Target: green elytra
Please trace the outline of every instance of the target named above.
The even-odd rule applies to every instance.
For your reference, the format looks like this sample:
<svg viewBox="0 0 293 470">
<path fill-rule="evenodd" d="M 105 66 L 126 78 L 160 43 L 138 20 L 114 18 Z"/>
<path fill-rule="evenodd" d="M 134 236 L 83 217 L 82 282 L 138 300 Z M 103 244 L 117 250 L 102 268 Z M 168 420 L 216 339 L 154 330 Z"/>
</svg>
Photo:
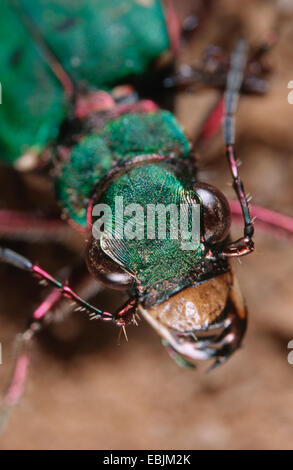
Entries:
<svg viewBox="0 0 293 470">
<path fill-rule="evenodd" d="M 49 46 L 75 82 L 83 83 L 85 87 L 108 90 L 128 77 L 143 74 L 153 61 L 169 49 L 169 38 L 162 3 L 157 0 L 142 1 L 136 0 L 74 0 L 19 0 L 18 2 L 38 27 Z M 39 153 L 58 136 L 60 127 L 69 110 L 69 104 L 61 86 L 44 59 L 41 50 L 28 33 L 13 7 L 14 1 L 5 0 L 0 3 L 0 79 L 3 93 L 0 117 L 0 155 L 2 160 L 13 164 L 22 155 L 32 149 Z M 190 145 L 182 129 L 172 114 L 166 111 L 158 110 L 152 112 L 132 112 L 107 120 L 100 129 L 88 130 L 79 141 L 70 148 L 66 160 L 59 164 L 56 180 L 56 195 L 64 211 L 71 220 L 82 227 L 86 227 L 86 210 L 93 190 L 113 166 L 139 155 L 157 154 L 188 161 Z M 197 246 L 195 250 L 181 250 L 181 240 L 171 240 L 168 232 L 166 240 L 146 243 L 140 240 L 125 240 L 103 247 L 107 254 L 125 269 L 133 274 L 146 293 L 157 287 L 163 293 L 157 299 L 162 300 L 186 285 L 189 271 L 202 257 L 202 245 Z M 113 206 L 116 195 L 123 196 L 126 204 L 140 201 L 143 206 L 158 202 L 158 193 L 163 204 L 175 203 L 178 207 L 183 202 L 198 200 L 196 193 L 192 189 L 193 177 L 167 163 L 147 165 L 133 169 L 112 182 L 102 195 L 101 201 Z"/>
</svg>

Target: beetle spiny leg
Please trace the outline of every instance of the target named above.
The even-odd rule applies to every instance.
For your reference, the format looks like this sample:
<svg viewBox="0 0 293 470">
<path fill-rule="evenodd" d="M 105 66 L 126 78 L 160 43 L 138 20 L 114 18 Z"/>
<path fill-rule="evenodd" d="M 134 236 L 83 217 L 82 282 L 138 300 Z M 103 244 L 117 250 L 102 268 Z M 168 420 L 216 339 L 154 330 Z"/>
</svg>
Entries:
<svg viewBox="0 0 293 470">
<path fill-rule="evenodd" d="M 137 306 L 138 304 L 138 300 L 136 296 L 129 298 L 126 302 L 113 316 L 113 321 L 119 326 L 125 326 L 133 321 L 133 318 L 135 318 Z"/>
<path fill-rule="evenodd" d="M 0 247 L 0 260 L 6 263 L 28 272 L 42 281 L 58 290 L 62 296 L 71 300 L 90 314 L 94 314 L 96 318 L 105 321 L 116 321 L 111 313 L 100 310 L 87 302 L 72 290 L 72 288 L 65 283 L 60 282 L 43 269 L 18 253 L 12 250 L 6 248 Z"/>
<path fill-rule="evenodd" d="M 239 40 L 232 55 L 231 60 L 230 70 L 227 76 L 227 81 L 225 95 L 225 108 L 223 130 L 226 148 L 226 153 L 232 177 L 234 190 L 241 206 L 242 213 L 244 224 L 244 232 L 243 237 L 236 241 L 227 245 L 218 255 L 222 257 L 233 257 L 242 256 L 251 253 L 255 247 L 252 238 L 254 233 L 254 229 L 250 214 L 248 202 L 238 170 L 238 165 L 235 153 L 235 114 L 239 98 L 240 90 L 242 85 L 246 63 L 246 44 L 244 40 Z"/>
</svg>

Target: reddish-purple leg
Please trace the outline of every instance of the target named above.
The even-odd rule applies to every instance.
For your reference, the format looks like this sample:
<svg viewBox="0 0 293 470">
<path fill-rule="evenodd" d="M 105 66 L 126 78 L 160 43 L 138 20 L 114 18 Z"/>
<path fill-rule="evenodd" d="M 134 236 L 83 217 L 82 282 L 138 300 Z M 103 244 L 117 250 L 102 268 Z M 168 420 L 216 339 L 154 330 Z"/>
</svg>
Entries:
<svg viewBox="0 0 293 470">
<path fill-rule="evenodd" d="M 2 409 L 0 413 L 0 421 L 6 416 L 8 411 L 18 403 L 23 393 L 25 382 L 27 375 L 29 363 L 29 352 L 33 337 L 50 321 L 56 322 L 64 319 L 66 315 L 72 313 L 72 308 L 69 303 L 66 304 L 62 296 L 62 292 L 55 287 L 45 298 L 34 311 L 28 326 L 24 333 L 20 334 L 17 338 L 20 349 L 18 355 L 11 380 L 4 397 L 2 401 Z M 100 286 L 88 273 L 83 265 L 81 266 L 77 265 L 72 271 L 70 277 L 70 281 L 79 287 L 85 297 L 89 298 L 96 294 L 99 290 Z"/>
<path fill-rule="evenodd" d="M 4 425 L 10 411 L 19 401 L 23 393 L 29 365 L 29 353 L 32 341 L 36 333 L 39 332 L 48 321 L 57 321 L 60 316 L 56 314 L 52 315 L 54 310 L 61 308 L 62 312 L 62 317 L 67 313 L 65 307 L 62 303 L 63 298 L 68 298 L 74 301 L 77 305 L 76 310 L 85 311 L 89 312 L 91 319 L 99 319 L 105 321 L 111 321 L 120 326 L 121 326 L 125 333 L 125 325 L 134 319 L 137 303 L 136 298 L 131 298 L 113 315 L 107 312 L 104 312 L 94 307 L 77 295 L 69 286 L 58 281 L 45 271 L 38 266 L 34 265 L 28 260 L 20 255 L 10 250 L 4 248 L 0 248 L 0 260 L 6 262 L 29 272 L 47 283 L 53 287 L 53 289 L 34 311 L 28 326 L 24 333 L 18 336 L 19 349 L 20 348 L 10 383 L 2 401 L 2 408 L 0 411 L 0 428 Z M 86 297 L 91 297 L 99 290 L 99 285 L 92 277 L 90 282 L 85 283 L 81 286 L 80 268 L 79 267 L 72 272 L 72 282 L 78 283 L 82 289 L 83 293 Z"/>
<path fill-rule="evenodd" d="M 209 112 L 202 125 L 198 136 L 193 146 L 197 147 L 203 144 L 213 138 L 218 132 L 221 128 L 224 112 L 224 99 L 220 98 L 217 103 L 210 112 Z"/>
<path fill-rule="evenodd" d="M 239 40 L 233 53 L 231 59 L 231 66 L 227 78 L 227 85 L 225 95 L 225 111 L 223 127 L 224 136 L 226 147 L 226 153 L 233 181 L 233 187 L 241 206 L 244 223 L 244 232 L 243 237 L 236 241 L 227 245 L 218 255 L 224 257 L 238 257 L 248 254 L 253 251 L 254 247 L 252 238 L 254 231 L 253 225 L 250 214 L 248 204 L 243 185 L 239 175 L 235 152 L 235 119 L 234 115 L 237 107 L 241 85 L 243 80 L 243 76 L 246 64 L 246 44 L 244 40 Z"/>
<path fill-rule="evenodd" d="M 79 310 L 87 312 L 91 318 L 112 322 L 120 326 L 124 326 L 133 320 L 133 315 L 135 312 L 137 302 L 136 298 L 130 298 L 127 305 L 124 305 L 121 310 L 113 314 L 101 310 L 90 304 L 82 298 L 68 285 L 61 282 L 56 279 L 43 269 L 37 265 L 33 264 L 30 260 L 10 249 L 0 247 L 0 261 L 7 263 L 28 272 L 39 279 L 45 284 L 57 289 L 60 293 L 62 297 L 67 298 L 75 302 Z"/>
<path fill-rule="evenodd" d="M 52 311 L 52 310 L 58 306 L 62 298 L 62 294 L 58 289 L 53 289 L 35 310 L 27 328 L 24 333 L 20 334 L 17 338 L 19 346 L 19 350 L 11 380 L 8 386 L 2 402 L 2 406 L 0 412 L 0 429 L 4 426 L 9 413 L 12 409 L 20 400 L 23 394 L 27 377 L 30 360 L 30 349 L 33 337 L 43 326 L 45 321 Z"/>
<path fill-rule="evenodd" d="M 20 349 L 16 362 L 11 380 L 6 392 L 2 401 L 2 406 L 0 412 L 0 428 L 4 426 L 10 410 L 18 403 L 23 393 L 28 371 L 29 363 L 29 351 L 32 339 L 34 335 L 41 327 L 41 322 L 50 311 L 58 302 L 62 296 L 61 292 L 54 288 L 33 313 L 32 319 L 26 331 L 22 334 L 18 336 L 18 340 Z"/>
<path fill-rule="evenodd" d="M 17 240 L 26 240 L 28 241 L 35 240 L 47 242 L 48 241 L 65 241 L 72 235 L 72 231 L 69 225 L 60 219 L 48 219 L 42 218 L 33 214 L 15 210 L 8 210 L 2 209 L 0 212 L 0 236 L 3 238 Z"/>
<path fill-rule="evenodd" d="M 286 236 L 293 237 L 293 218 L 259 206 L 251 205 L 250 210 L 252 216 L 255 220 L 254 224 L 267 232 L 271 235 L 278 237 Z M 242 211 L 238 201 L 230 200 L 229 203 L 232 216 L 232 220 L 237 222 L 241 221 L 242 217 Z"/>
</svg>

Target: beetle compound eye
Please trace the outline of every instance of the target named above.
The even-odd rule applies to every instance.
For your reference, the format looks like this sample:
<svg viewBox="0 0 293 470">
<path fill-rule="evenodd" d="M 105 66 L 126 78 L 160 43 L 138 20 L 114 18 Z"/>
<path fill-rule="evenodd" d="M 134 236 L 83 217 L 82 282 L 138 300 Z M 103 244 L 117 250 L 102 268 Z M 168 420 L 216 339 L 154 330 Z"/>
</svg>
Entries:
<svg viewBox="0 0 293 470">
<path fill-rule="evenodd" d="M 133 278 L 116 263 L 109 257 L 104 253 L 96 239 L 92 238 L 89 242 L 87 246 L 86 260 L 88 268 L 91 274 L 100 282 L 107 287 L 116 289 L 120 290 L 124 290 L 131 286 Z"/>
<path fill-rule="evenodd" d="M 218 243 L 223 241 L 228 235 L 231 223 L 231 215 L 228 202 L 225 196 L 215 187 L 206 183 L 200 182 L 195 185 L 194 189 L 201 199 L 203 208 L 203 218 L 204 240 L 208 243 Z"/>
</svg>

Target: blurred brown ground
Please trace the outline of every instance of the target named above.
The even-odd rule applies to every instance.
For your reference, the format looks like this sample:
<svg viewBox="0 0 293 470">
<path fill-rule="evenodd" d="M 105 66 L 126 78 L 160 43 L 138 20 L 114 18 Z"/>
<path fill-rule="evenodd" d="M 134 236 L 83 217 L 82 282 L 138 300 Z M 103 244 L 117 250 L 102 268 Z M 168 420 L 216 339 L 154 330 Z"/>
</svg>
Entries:
<svg viewBox="0 0 293 470">
<path fill-rule="evenodd" d="M 32 364 L 25 396 L 13 413 L 6 429 L 0 439 L 1 449 L 145 449 L 169 448 L 174 449 L 272 449 L 293 447 L 293 366 L 287 363 L 287 343 L 293 336 L 292 241 L 273 238 L 260 232 L 256 236 L 256 253 L 235 264 L 240 282 L 249 307 L 249 325 L 244 348 L 235 354 L 226 365 L 207 375 L 201 366 L 199 371 L 182 370 L 171 361 L 162 347 L 159 338 L 145 322 L 128 330 L 130 341 L 117 346 L 117 330 L 108 325 L 92 322 L 76 314 L 56 326 L 50 326 L 38 337 L 32 352 Z M 241 172 L 247 191 L 253 195 L 253 202 L 293 216 L 293 130 L 293 107 L 287 103 L 287 83 L 293 79 L 293 2 L 281 1 L 278 5 L 289 9 L 278 10 L 276 1 L 248 0 L 244 2 L 233 0 L 217 0 L 211 17 L 185 49 L 180 60 L 190 63 L 198 58 L 205 46 L 212 42 L 231 48 L 237 35 L 242 32 L 252 44 L 257 44 L 278 22 L 279 42 L 266 59 L 272 68 L 269 93 L 264 97 L 242 97 L 237 117 L 237 153 L 243 162 Z M 25 328 L 27 319 L 41 297 L 37 284 L 22 273 L 5 266 L 0 266 L 0 339 L 3 346 L 3 364 L 0 368 L 1 389 L 6 382 L 13 360 L 13 337 Z M 48 203 L 46 196 L 29 192 L 14 172 L 0 170 L 0 207 L 29 208 Z M 221 136 L 209 148 L 203 149 L 199 165 L 203 179 L 211 181 L 232 197 Z M 177 115 L 190 134 L 194 135 L 200 121 L 215 96 L 213 92 L 205 92 L 199 95 L 181 95 L 177 101 Z M 33 244 L 20 243 L 14 246 L 54 272 L 72 259 L 74 251 L 52 244 Z M 102 292 L 94 299 L 97 305 L 110 309 L 121 300 L 111 292 Z M 176 5 L 182 16 L 192 8 L 192 1 L 177 1 Z"/>
</svg>

